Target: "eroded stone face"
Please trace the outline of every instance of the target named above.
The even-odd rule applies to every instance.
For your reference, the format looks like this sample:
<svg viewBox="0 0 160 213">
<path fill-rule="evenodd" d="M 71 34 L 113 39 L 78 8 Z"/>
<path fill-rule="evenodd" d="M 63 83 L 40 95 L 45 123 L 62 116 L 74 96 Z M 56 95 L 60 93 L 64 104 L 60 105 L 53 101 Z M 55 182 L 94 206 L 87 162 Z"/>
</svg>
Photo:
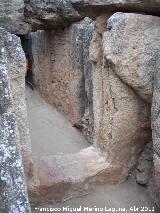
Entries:
<svg viewBox="0 0 160 213">
<path fill-rule="evenodd" d="M 159 50 L 159 43 L 158 36 L 160 32 L 159 25 L 159 18 L 145 15 L 141 15 L 120 13 L 116 13 L 108 20 L 107 25 L 109 32 L 104 34 L 104 54 L 108 62 L 112 66 L 115 71 L 116 75 L 125 83 L 135 90 L 136 93 L 146 102 L 151 103 L 152 101 L 153 86 L 154 82 L 153 79 L 154 73 L 156 73 L 160 65 L 158 58 L 160 57 Z"/>
<path fill-rule="evenodd" d="M 91 1 L 87 0 L 15 0 L 13 1 L 9 0 L 5 2 L 2 0 L 0 2 L 0 26 L 6 29 L 10 32 L 23 35 L 28 33 L 32 31 L 48 29 L 59 28 L 67 26 L 72 23 L 81 19 L 86 16 L 87 17 L 96 17 L 101 14 L 110 11 L 114 12 L 121 11 L 144 13 L 156 15 L 160 15 L 160 1 L 158 0 L 122 0 L 101 0 L 97 1 L 95 0 Z"/>
<path fill-rule="evenodd" d="M 82 83 L 83 74 L 81 70 L 81 62 L 82 58 L 81 53 L 81 44 L 77 43 L 72 45 L 70 36 L 72 29 L 70 28 L 63 31 L 61 30 L 57 32 L 53 31 L 49 32 L 44 32 L 44 31 L 33 34 L 33 49 L 33 69 L 35 84 L 47 101 L 52 104 L 60 111 L 64 113 L 71 120 L 73 124 L 80 122 L 80 117 L 84 108 L 84 96 L 80 94 L 85 90 L 81 90 L 83 81 Z M 74 54 L 78 49 L 78 55 L 74 55 L 74 62 L 73 65 L 70 59 L 71 50 Z M 76 63 L 79 58 L 80 62 Z"/>
<path fill-rule="evenodd" d="M 159 81 L 160 77 L 159 74 L 160 64 L 159 60 L 160 56 L 160 38 L 159 40 L 160 30 L 159 17 L 156 17 L 144 15 L 131 14 L 115 13 L 109 20 L 107 25 L 110 31 L 104 34 L 104 54 L 107 62 L 110 68 L 121 81 L 123 84 L 129 86 L 133 90 L 136 97 L 141 99 L 140 101 L 144 101 L 144 106 L 140 110 L 137 119 L 138 123 L 136 122 L 133 128 L 127 130 L 129 133 L 133 132 L 135 127 L 137 128 L 139 123 L 141 126 L 141 132 L 143 139 L 141 138 L 139 141 L 139 145 L 143 140 L 147 132 L 148 127 L 143 120 L 146 116 L 146 121 L 149 125 L 149 107 L 146 115 L 145 113 L 145 109 L 152 104 L 151 122 L 152 124 L 153 153 L 154 157 L 154 174 L 153 181 L 155 185 L 152 190 L 157 189 L 153 193 L 158 206 L 160 202 L 159 199 L 159 185 L 160 187 L 159 179 L 160 181 L 159 168 L 160 151 L 159 130 L 160 127 L 159 122 L 159 87 L 160 83 Z M 125 114 L 125 118 L 128 117 L 127 113 L 129 108 L 127 106 L 127 110 Z M 129 121 L 133 120 L 136 116 L 136 112 Z M 126 110 L 126 103 L 123 107 L 122 111 Z M 138 137 L 138 128 L 135 133 Z M 126 129 L 130 126 L 128 122 Z M 141 179 L 140 182 L 146 182 Z M 113 93 L 113 97 L 115 97 L 115 93 Z M 118 115 L 116 112 L 116 118 Z M 124 121 L 124 118 L 121 119 Z M 143 164 L 145 163 L 143 160 Z M 146 140 L 147 143 L 147 137 Z"/>
<path fill-rule="evenodd" d="M 29 204 L 26 189 L 26 184 L 24 176 L 24 172 L 22 162 L 20 151 L 20 141 L 18 128 L 17 124 L 17 120 L 13 98 L 13 92 L 11 88 L 11 81 L 10 74 L 12 65 L 15 69 L 15 71 L 21 71 L 17 69 L 23 63 L 24 55 L 23 51 L 19 47 L 19 52 L 17 49 L 20 45 L 20 40 L 15 36 L 8 33 L 0 27 L 0 92 L 0 129 L 0 193 L 0 212 L 30 212 Z M 13 57 L 8 57 L 10 53 Z M 13 60 L 16 59 L 16 61 Z"/>
<path fill-rule="evenodd" d="M 115 13 L 106 23 L 106 32 L 97 32 L 92 42 L 91 51 L 91 55 L 93 62 L 93 87 L 95 128 L 95 142 L 100 145 L 101 148 L 105 150 L 109 161 L 114 164 L 122 164 L 124 171 L 129 170 L 136 162 L 138 156 L 143 149 L 146 143 L 150 141 L 151 137 L 150 118 L 150 110 L 152 99 L 153 83 L 154 85 L 153 76 L 159 69 L 159 35 L 160 31 L 159 18 L 157 17 L 134 14 Z"/>
<path fill-rule="evenodd" d="M 160 12 L 160 1 L 158 0 L 113 0 L 71 0 L 72 3 L 74 8 L 81 14 L 85 16 L 92 17 L 97 17 L 97 16 L 110 11 L 115 12 L 116 12 L 122 11 L 127 12 L 144 13 L 158 15 Z"/>
<path fill-rule="evenodd" d="M 151 112 L 152 128 L 153 145 L 154 161 L 154 172 L 153 183 L 154 181 L 153 194 L 155 200 L 156 200 L 159 207 L 160 209 L 160 134 L 159 136 L 160 128 L 160 118 L 159 114 L 160 104 L 160 97 L 159 99 L 160 93 L 160 71 L 158 70 L 156 70 L 154 78 L 154 88 L 152 104 L 152 114 Z"/>
<path fill-rule="evenodd" d="M 154 169 L 153 164 L 153 143 L 151 142 L 147 144 L 144 150 L 138 160 L 138 163 L 136 167 L 136 172 L 135 174 L 137 183 L 141 184 L 142 185 L 148 185 L 153 175 L 153 167 Z"/>
<path fill-rule="evenodd" d="M 28 122 L 27 117 L 27 113 L 25 97 L 25 76 L 26 62 L 25 55 L 22 49 L 20 40 L 17 41 L 17 37 L 11 37 L 10 40 L 5 40 L 5 44 L 8 48 L 7 54 L 8 60 L 7 67 L 9 71 L 10 87 L 10 92 L 12 95 L 13 101 L 12 103 L 14 107 L 14 112 L 16 116 L 16 119 L 19 133 L 20 143 L 20 148 L 23 156 L 23 160 L 25 171 L 26 177 L 31 178 L 33 174 L 33 164 L 31 155 L 31 151 L 30 140 Z M 14 47 L 14 52 L 13 49 L 13 45 Z"/>
<path fill-rule="evenodd" d="M 8 31 L 15 34 L 23 35 L 28 33 L 31 31 L 46 29 L 51 28 L 57 28 L 68 25 L 68 24 L 81 19 L 82 18 L 79 14 L 72 6 L 71 2 L 68 0 L 13 0 L 9 0 L 5 1 L 1 0 L 0 3 L 0 26 L 4 28 Z"/>
<path fill-rule="evenodd" d="M 72 124 L 78 127 L 83 129 L 87 137 L 91 138 L 93 130 L 92 122 L 93 118 L 92 99 L 92 86 L 91 67 L 91 63 L 89 57 L 89 47 L 94 29 L 94 25 L 90 19 L 85 19 L 84 21 L 71 25 L 70 27 L 63 30 L 53 31 L 48 32 L 40 31 L 36 33 L 32 33 L 32 43 L 33 65 L 34 81 L 36 86 L 40 91 L 43 96 L 47 101 L 56 107 L 59 111 L 64 113 L 68 117 Z"/>
<path fill-rule="evenodd" d="M 63 26 L 63 27 L 68 24 L 66 23 L 71 23 L 73 22 L 81 19 L 81 17 L 78 13 L 72 6 L 71 2 L 68 0 L 27 0 L 29 1 L 25 1 L 25 19 L 32 27 L 32 29 L 45 29 Z"/>
<path fill-rule="evenodd" d="M 24 34 L 28 33 L 30 26 L 25 22 L 24 17 L 24 6 L 25 8 L 24 1 L 22 0 L 11 0 L 3 1 L 4 0 L 0 1 L 0 26 L 4 28 L 8 31 L 17 34 Z"/>
</svg>

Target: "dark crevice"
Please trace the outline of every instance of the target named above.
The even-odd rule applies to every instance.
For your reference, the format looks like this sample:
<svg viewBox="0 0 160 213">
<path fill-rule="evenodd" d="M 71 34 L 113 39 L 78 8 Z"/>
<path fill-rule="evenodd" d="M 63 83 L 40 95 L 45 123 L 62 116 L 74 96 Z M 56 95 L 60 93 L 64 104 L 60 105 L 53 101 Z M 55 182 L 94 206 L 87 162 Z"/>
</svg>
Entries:
<svg viewBox="0 0 160 213">
<path fill-rule="evenodd" d="M 25 81 L 28 86 L 33 90 L 34 89 L 33 74 L 32 65 L 33 61 L 32 50 L 32 40 L 30 35 L 29 34 L 27 35 L 23 35 L 19 36 L 21 40 L 22 47 L 24 51 L 26 58 L 26 66 Z"/>
</svg>

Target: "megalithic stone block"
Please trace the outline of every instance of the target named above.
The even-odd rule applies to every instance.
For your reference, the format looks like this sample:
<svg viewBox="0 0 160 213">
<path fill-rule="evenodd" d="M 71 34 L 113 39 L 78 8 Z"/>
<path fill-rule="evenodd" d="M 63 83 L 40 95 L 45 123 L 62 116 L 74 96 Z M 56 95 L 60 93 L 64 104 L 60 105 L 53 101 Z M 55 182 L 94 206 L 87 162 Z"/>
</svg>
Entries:
<svg viewBox="0 0 160 213">
<path fill-rule="evenodd" d="M 0 28 L 0 212 L 14 213 L 17 212 L 22 213 L 26 213 L 30 212 L 30 209 L 27 192 L 23 165 L 22 162 L 21 150 L 19 128 L 18 130 L 17 118 L 18 114 L 15 113 L 15 106 L 14 101 L 13 88 L 11 84 L 11 73 L 14 67 L 14 72 L 20 73 L 25 59 L 23 51 L 20 45 L 20 39 L 14 35 L 12 35 L 5 31 L 4 29 Z"/>
</svg>

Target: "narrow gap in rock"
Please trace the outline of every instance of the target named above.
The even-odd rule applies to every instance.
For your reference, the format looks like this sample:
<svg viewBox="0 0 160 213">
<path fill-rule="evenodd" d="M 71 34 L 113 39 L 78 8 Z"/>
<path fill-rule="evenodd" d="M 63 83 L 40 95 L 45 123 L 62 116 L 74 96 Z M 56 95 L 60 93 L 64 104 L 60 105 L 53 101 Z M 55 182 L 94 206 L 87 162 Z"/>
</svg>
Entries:
<svg viewBox="0 0 160 213">
<path fill-rule="evenodd" d="M 33 153 L 37 154 L 54 155 L 58 153 L 64 153 L 62 154 L 71 153 L 75 153 L 80 151 L 80 150 L 89 146 L 88 142 L 79 130 L 72 126 L 65 116 L 56 110 L 56 108 L 48 103 L 44 99 L 40 94 L 34 82 L 34 76 L 32 68 L 33 59 L 32 52 L 32 40 L 31 35 L 26 35 L 21 37 L 22 46 L 26 56 L 26 79 L 25 77 L 26 85 L 26 96 L 28 115 L 29 125 L 31 140 L 31 144 Z"/>
</svg>

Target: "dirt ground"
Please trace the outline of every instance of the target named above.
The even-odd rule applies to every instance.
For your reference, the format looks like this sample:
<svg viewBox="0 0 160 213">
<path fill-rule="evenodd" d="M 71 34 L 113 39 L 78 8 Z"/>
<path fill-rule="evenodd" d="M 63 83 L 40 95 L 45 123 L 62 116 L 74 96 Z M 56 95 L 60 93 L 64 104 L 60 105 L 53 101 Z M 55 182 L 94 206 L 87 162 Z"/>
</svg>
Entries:
<svg viewBox="0 0 160 213">
<path fill-rule="evenodd" d="M 80 198 L 74 198 L 63 203 L 51 204 L 35 207 L 38 209 L 34 209 L 33 208 L 32 213 L 45 212 L 48 210 L 51 210 L 47 212 L 56 212 L 56 210 L 59 212 L 81 212 L 83 213 L 90 212 L 94 213 L 99 212 L 118 212 L 116 213 L 126 212 L 131 213 L 136 212 L 138 213 L 145 212 L 149 213 L 150 212 L 158 213 L 154 207 L 154 206 L 149 197 L 149 195 L 145 187 L 138 185 L 134 180 L 132 176 L 129 180 L 122 184 L 118 185 L 111 186 L 111 185 L 96 186 L 95 190 L 86 196 L 84 196 Z M 79 210 L 73 208 L 79 208 L 81 207 L 81 211 L 77 211 Z M 92 208 L 93 209 L 88 209 L 88 208 Z"/>
<path fill-rule="evenodd" d="M 62 153 L 66 154 L 67 153 L 74 153 L 78 152 L 82 149 L 90 146 L 84 137 L 76 128 L 72 127 L 70 123 L 64 116 L 57 112 L 57 110 L 44 101 L 35 89 L 33 91 L 28 87 L 26 87 L 26 96 L 28 112 L 29 126 L 30 130 L 31 140 L 32 151 L 37 154 L 44 153 L 54 155 L 52 154 Z"/>
<path fill-rule="evenodd" d="M 32 145 L 33 153 L 37 154 L 46 153 L 47 155 L 51 155 L 59 153 L 74 153 L 78 152 L 83 148 L 88 147 L 89 145 L 83 136 L 73 127 L 71 125 L 65 117 L 59 113 L 51 106 L 44 101 L 35 89 L 33 92 L 30 88 L 26 88 L 26 96 L 27 102 L 29 123 Z M 74 198 L 70 200 L 63 203 L 58 203 L 53 205 L 49 204 L 45 206 L 37 206 L 36 209 L 32 209 L 32 213 L 41 212 L 108 212 L 130 212 L 139 212 L 137 213 L 146 212 L 157 212 L 153 208 L 153 203 L 151 202 L 146 188 L 135 183 L 134 177 L 130 177 L 129 180 L 122 184 L 118 185 L 111 186 L 107 185 L 100 186 L 96 186 L 94 191 L 87 195 L 80 198 Z"/>
</svg>

